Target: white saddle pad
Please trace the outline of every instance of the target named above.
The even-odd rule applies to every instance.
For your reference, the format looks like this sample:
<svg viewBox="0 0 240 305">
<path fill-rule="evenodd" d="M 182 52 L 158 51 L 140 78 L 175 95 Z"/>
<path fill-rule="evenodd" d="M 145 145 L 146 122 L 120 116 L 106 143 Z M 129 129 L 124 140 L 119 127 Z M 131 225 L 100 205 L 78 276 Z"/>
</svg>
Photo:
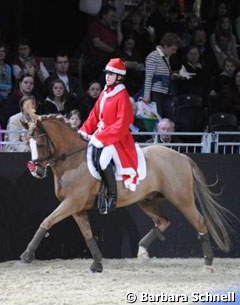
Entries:
<svg viewBox="0 0 240 305">
<path fill-rule="evenodd" d="M 145 179 L 146 175 L 146 163 L 144 154 L 142 150 L 138 144 L 135 144 L 136 146 L 137 155 L 138 159 L 138 167 L 137 171 L 139 176 L 139 180 L 141 180 Z M 102 179 L 98 172 L 96 170 L 93 164 L 92 157 L 92 145 L 90 145 L 87 150 L 87 160 L 88 168 L 92 176 L 97 179 L 100 180 Z M 120 176 L 116 174 L 116 180 L 123 180 L 122 176 Z"/>
</svg>

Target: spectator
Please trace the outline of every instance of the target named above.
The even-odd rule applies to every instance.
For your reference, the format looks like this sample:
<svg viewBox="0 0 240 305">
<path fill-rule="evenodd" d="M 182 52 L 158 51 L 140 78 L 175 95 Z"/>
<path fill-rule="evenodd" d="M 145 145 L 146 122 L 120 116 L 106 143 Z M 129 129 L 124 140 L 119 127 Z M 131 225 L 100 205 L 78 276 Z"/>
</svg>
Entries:
<svg viewBox="0 0 240 305">
<path fill-rule="evenodd" d="M 6 145 L 5 150 L 7 152 L 29 152 L 30 150 L 27 137 L 27 129 L 24 128 L 23 123 L 26 123 L 31 120 L 25 112 L 24 107 L 25 103 L 31 101 L 32 105 L 36 110 L 37 108 L 37 102 L 35 98 L 36 97 L 29 95 L 31 96 L 23 96 L 19 102 L 19 106 L 20 112 L 10 117 L 7 126 L 7 131 L 12 131 L 12 133 L 6 133 L 5 140 L 11 142 L 11 143 Z M 13 143 L 16 142 L 20 142 L 22 143 L 15 144 Z"/>
<path fill-rule="evenodd" d="M 163 120 L 162 118 L 158 124 L 157 129 L 157 130 L 160 134 L 159 137 L 159 141 L 157 142 L 164 143 L 171 143 L 176 142 L 176 138 L 169 134 L 166 133 L 173 133 L 175 130 L 175 126 L 174 122 L 167 118 L 163 118 Z M 179 142 L 177 142 L 177 143 L 181 143 Z"/>
<path fill-rule="evenodd" d="M 33 76 L 29 74 L 24 74 L 26 75 L 22 75 L 18 81 L 14 91 L 7 99 L 5 103 L 3 105 L 3 114 L 4 122 L 3 127 L 6 127 L 6 124 L 10 116 L 11 116 L 19 112 L 19 102 L 21 98 L 25 95 L 28 96 L 33 95 L 34 83 L 34 78 Z"/>
<path fill-rule="evenodd" d="M 229 43 L 228 47 L 229 57 L 233 57 L 237 62 L 238 57 L 237 48 L 236 38 L 234 34 L 232 32 L 231 20 L 229 16 L 224 16 L 226 15 L 219 17 L 219 19 L 217 22 L 216 28 L 214 33 L 210 36 L 210 44 L 212 48 L 216 53 L 218 46 L 216 39 L 216 35 L 219 35 L 219 33 L 229 33 Z M 231 35 L 231 39 L 230 37 Z"/>
<path fill-rule="evenodd" d="M 175 132 L 175 123 L 171 120 L 167 118 L 162 118 L 157 125 L 157 133 L 158 131 L 159 135 L 154 136 L 146 142 L 151 143 L 161 143 L 165 144 L 172 143 L 181 143 L 182 141 L 177 137 L 170 134 Z"/>
<path fill-rule="evenodd" d="M 74 109 L 74 105 L 71 101 L 68 94 L 67 90 L 63 81 L 59 79 L 57 79 L 53 81 L 52 82 L 49 89 L 49 93 L 47 97 L 44 101 L 42 105 L 42 112 L 45 114 L 56 114 L 67 115 L 70 111 Z"/>
<path fill-rule="evenodd" d="M 67 116 L 67 120 L 69 123 L 71 127 L 72 128 L 77 131 L 80 127 L 82 122 L 81 121 L 81 117 L 80 112 L 76 109 L 74 109 L 70 111 Z"/>
<path fill-rule="evenodd" d="M 125 84 L 128 91 L 130 95 L 134 95 L 137 92 L 143 87 L 144 79 L 144 64 L 141 60 L 141 58 L 135 46 L 136 46 L 136 39 L 135 35 L 131 33 L 125 36 L 124 35 L 123 41 L 119 49 L 116 53 L 116 57 L 119 57 L 126 61 L 125 62 L 127 69 L 127 75 L 125 80 Z"/>
<path fill-rule="evenodd" d="M 154 42 L 157 43 L 162 39 L 165 33 L 171 31 L 171 24 L 168 19 L 168 12 L 171 6 L 171 1 L 165 0 L 161 1 L 157 0 L 155 0 L 154 3 L 155 10 L 148 18 L 146 22 L 146 27 L 147 27 L 151 26 L 154 30 Z"/>
<path fill-rule="evenodd" d="M 207 25 L 206 29 L 207 28 L 209 32 L 207 33 L 212 33 L 214 30 L 218 21 L 222 16 L 231 15 L 231 11 L 230 13 L 231 8 L 230 1 L 226 0 L 219 0 L 221 1 L 216 1 L 215 14 L 208 22 Z"/>
<path fill-rule="evenodd" d="M 81 114 L 82 123 L 83 121 L 84 123 L 89 114 L 93 108 L 100 94 L 101 90 L 101 86 L 99 82 L 94 80 L 95 81 L 90 82 L 87 90 L 85 94 L 81 100 L 80 99 L 79 107 L 78 107 Z"/>
<path fill-rule="evenodd" d="M 215 94 L 212 94 L 209 98 L 209 110 L 210 114 L 214 113 L 219 112 L 231 113 L 235 115 L 240 119 L 240 105 L 239 101 L 240 97 L 240 72 L 237 68 L 233 76 L 233 86 L 225 85 Z"/>
<path fill-rule="evenodd" d="M 233 16 L 233 23 L 234 27 L 233 28 L 233 32 L 235 33 L 238 45 L 240 42 L 240 3 L 239 1 L 235 1 L 235 3 L 233 5 L 233 10 L 232 8 Z"/>
<path fill-rule="evenodd" d="M 16 57 L 14 58 L 12 63 L 13 73 L 16 80 L 18 80 L 22 74 L 25 62 L 25 61 L 30 59 L 35 62 L 36 66 L 38 70 L 38 74 L 41 80 L 41 82 L 43 82 L 49 77 L 49 73 L 46 68 L 41 59 L 42 58 L 37 57 L 32 54 L 32 50 L 30 42 L 26 39 L 23 39 L 19 41 L 18 46 L 18 53 Z"/>
<path fill-rule="evenodd" d="M 82 87 L 80 81 L 75 77 L 71 75 L 70 76 L 69 70 L 70 64 L 69 60 L 69 56 L 66 52 L 61 50 L 62 51 L 58 51 L 55 57 L 55 72 L 46 80 L 45 85 L 46 92 L 48 93 L 51 85 L 54 80 L 59 79 L 63 82 L 69 94 L 71 101 L 75 106 L 74 108 L 77 108 L 76 104 L 78 99 L 82 94 Z"/>
<path fill-rule="evenodd" d="M 86 55 L 86 69 L 85 74 L 88 81 L 95 79 L 105 82 L 100 78 L 103 76 L 102 71 L 108 61 L 112 56 L 117 47 L 121 44 L 122 38 L 121 25 L 119 21 L 116 17 L 116 12 L 114 7 L 107 5 L 102 7 L 99 13 L 99 18 L 97 21 L 90 23 L 88 30 L 88 51 Z M 103 83 L 100 84 L 103 85 Z"/>
<path fill-rule="evenodd" d="M 224 61 L 227 57 L 233 58 L 238 64 L 239 62 L 239 60 L 237 55 L 233 49 L 231 45 L 232 45 L 232 34 L 229 32 L 224 31 L 220 31 L 215 34 L 216 43 L 213 47 L 213 49 L 218 66 L 219 69 L 222 70 Z"/>
<path fill-rule="evenodd" d="M 231 88 L 234 87 L 234 81 L 233 77 L 235 72 L 237 68 L 237 65 L 234 59 L 230 58 L 226 58 L 223 65 L 223 70 L 218 76 L 216 79 L 216 80 L 214 88 L 210 93 L 211 95 L 215 95 L 217 92 L 221 91 L 224 86 L 227 86 Z"/>
<path fill-rule="evenodd" d="M 197 28 L 196 28 L 193 34 L 193 45 L 197 46 L 200 52 L 200 62 L 205 69 L 205 72 L 208 77 L 208 81 L 205 82 L 209 84 L 208 87 L 210 88 L 206 88 L 207 93 L 208 92 L 212 85 L 212 83 L 221 70 L 219 69 L 215 55 L 207 40 L 206 32 L 204 28 L 200 27 L 199 27 Z"/>
<path fill-rule="evenodd" d="M 176 34 L 172 33 L 166 33 L 161 40 L 155 51 L 151 52 L 146 59 L 145 70 L 144 101 L 146 103 L 153 101 L 157 103 L 157 108 L 158 114 L 162 117 L 166 117 L 172 119 L 174 122 L 174 113 L 175 101 L 176 101 L 174 93 L 173 85 L 171 77 L 172 73 L 171 68 L 169 63 L 169 59 L 177 50 L 180 44 L 180 38 Z"/>
<path fill-rule="evenodd" d="M 190 45 L 185 49 L 183 62 L 183 66 L 186 72 L 189 73 L 189 78 L 184 78 L 177 81 L 177 93 L 180 94 L 191 94 L 198 95 L 204 97 L 208 96 L 208 92 L 204 91 L 206 90 L 206 79 L 209 79 L 208 78 L 205 72 L 205 68 L 201 62 L 200 61 L 200 53 L 198 47 L 194 45 Z"/>
<path fill-rule="evenodd" d="M 1 103 L 5 102 L 8 96 L 11 92 L 13 87 L 12 80 L 12 71 L 10 65 L 8 65 L 5 61 L 6 56 L 8 51 L 8 48 L 6 44 L 2 42 L 0 42 L 0 103 L 3 102 Z"/>
<path fill-rule="evenodd" d="M 32 75 L 34 79 L 34 83 L 33 94 L 37 99 L 42 100 L 44 97 L 44 86 L 41 75 L 41 71 L 38 69 L 35 61 L 29 58 L 25 62 L 22 71 L 19 73 L 22 73 L 24 75 L 29 74 L 27 75 Z"/>
<path fill-rule="evenodd" d="M 130 12 L 123 23 L 122 29 L 125 40 L 129 35 L 134 36 L 135 45 L 135 49 L 138 53 L 138 57 L 140 57 L 139 61 L 143 62 L 148 54 L 154 49 L 154 32 L 153 28 L 150 27 L 152 26 L 147 27 L 145 26 L 145 22 L 143 14 L 141 13 L 139 9 L 137 10 L 133 10 L 133 12 Z"/>
<path fill-rule="evenodd" d="M 201 26 L 201 22 L 199 18 L 196 14 L 191 14 L 187 16 L 185 20 L 185 27 L 184 31 L 181 36 L 182 42 L 182 46 L 185 47 L 186 47 L 192 44 L 193 38 L 193 34 L 195 30 L 196 29 Z"/>
</svg>

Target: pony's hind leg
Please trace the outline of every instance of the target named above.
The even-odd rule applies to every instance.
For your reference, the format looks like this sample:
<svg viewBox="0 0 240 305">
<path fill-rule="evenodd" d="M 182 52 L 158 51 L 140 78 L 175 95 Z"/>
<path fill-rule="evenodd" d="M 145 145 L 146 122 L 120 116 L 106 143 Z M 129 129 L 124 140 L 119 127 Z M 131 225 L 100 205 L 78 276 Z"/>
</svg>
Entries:
<svg viewBox="0 0 240 305">
<path fill-rule="evenodd" d="M 157 238 L 163 241 L 165 240 L 163 233 L 170 225 L 170 221 L 168 220 L 166 216 L 163 215 L 161 208 L 161 203 L 162 199 L 158 198 L 157 200 L 156 198 L 150 201 L 146 200 L 138 203 L 138 204 L 147 216 L 148 215 L 153 221 L 155 226 L 139 241 L 139 244 L 138 257 L 148 257 L 148 251 L 147 251 L 149 247 L 156 238 Z"/>
<path fill-rule="evenodd" d="M 188 198 L 188 200 L 189 204 L 185 204 L 182 206 L 177 208 L 179 209 L 179 210 L 193 226 L 198 234 L 198 237 L 201 243 L 202 248 L 204 256 L 204 266 L 208 267 L 212 266 L 213 258 L 213 253 L 210 241 L 210 239 L 207 227 L 205 223 L 204 218 L 196 206 L 193 198 L 190 202 Z"/>
<path fill-rule="evenodd" d="M 94 261 L 93 262 L 90 268 L 92 272 L 101 272 L 103 271 L 102 260 L 102 255 L 93 236 L 88 216 L 86 212 L 87 211 L 83 211 L 72 215 L 80 229 L 92 256 Z"/>
</svg>

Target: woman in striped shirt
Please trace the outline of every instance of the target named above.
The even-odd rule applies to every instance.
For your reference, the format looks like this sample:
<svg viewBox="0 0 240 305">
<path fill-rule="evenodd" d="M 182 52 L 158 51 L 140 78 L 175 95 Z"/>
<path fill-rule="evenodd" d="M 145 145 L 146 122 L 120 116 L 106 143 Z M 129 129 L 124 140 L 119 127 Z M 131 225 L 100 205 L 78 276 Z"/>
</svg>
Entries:
<svg viewBox="0 0 240 305">
<path fill-rule="evenodd" d="M 175 98 L 173 90 L 172 75 L 169 59 L 172 55 L 176 53 L 179 46 L 181 42 L 180 38 L 174 33 L 166 33 L 161 40 L 159 45 L 155 48 L 157 49 L 153 51 L 146 57 L 145 72 L 144 99 L 143 99 L 145 103 L 149 103 L 153 101 L 157 103 L 157 110 L 160 116 L 168 118 L 174 121 L 174 112 Z"/>
</svg>

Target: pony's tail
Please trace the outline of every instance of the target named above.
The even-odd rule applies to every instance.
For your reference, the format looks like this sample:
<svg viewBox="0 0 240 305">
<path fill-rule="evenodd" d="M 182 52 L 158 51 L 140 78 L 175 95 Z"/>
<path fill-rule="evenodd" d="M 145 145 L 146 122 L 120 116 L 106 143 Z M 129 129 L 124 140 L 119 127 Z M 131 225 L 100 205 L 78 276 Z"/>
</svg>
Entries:
<svg viewBox="0 0 240 305">
<path fill-rule="evenodd" d="M 214 198 L 215 194 L 210 191 L 203 174 L 194 161 L 190 157 L 189 160 L 192 169 L 194 185 L 194 191 L 195 197 L 199 204 L 209 232 L 213 239 L 221 250 L 225 252 L 229 252 L 231 244 L 229 236 L 226 227 L 230 227 L 230 222 L 228 221 L 229 217 L 227 216 L 233 216 L 231 212 L 227 209 L 220 205 Z"/>
</svg>

